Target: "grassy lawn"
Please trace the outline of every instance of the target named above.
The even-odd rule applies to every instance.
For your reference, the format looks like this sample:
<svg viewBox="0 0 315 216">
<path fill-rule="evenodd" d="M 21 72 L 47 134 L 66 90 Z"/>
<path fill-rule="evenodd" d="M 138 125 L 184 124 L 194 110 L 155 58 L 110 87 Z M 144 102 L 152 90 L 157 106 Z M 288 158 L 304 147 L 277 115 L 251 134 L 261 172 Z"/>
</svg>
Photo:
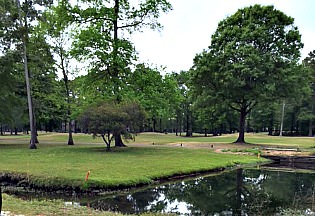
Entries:
<svg viewBox="0 0 315 216">
<path fill-rule="evenodd" d="M 113 213 L 107 212 L 99 212 L 83 206 L 77 207 L 73 205 L 65 205 L 63 201 L 59 200 L 46 201 L 42 200 L 42 201 L 37 200 L 27 201 L 20 199 L 4 194 L 3 195 L 3 211 L 9 211 L 10 213 L 33 216 L 34 215 L 53 215 L 84 216 L 90 215 L 111 216 L 120 216 L 120 214 Z"/>
<path fill-rule="evenodd" d="M 139 134 L 136 138 L 136 143 L 152 144 L 153 143 L 163 145 L 161 144 L 176 143 L 187 143 L 191 142 L 196 143 L 232 143 L 236 140 L 238 135 L 237 133 L 233 134 L 226 135 L 213 137 L 211 136 L 205 137 L 199 134 L 193 137 L 180 137 L 173 134 L 156 134 L 151 133 L 147 134 Z M 277 146 L 303 148 L 311 148 L 315 147 L 315 138 L 311 137 L 289 137 L 269 136 L 265 134 L 260 133 L 256 134 L 252 133 L 248 133 L 244 136 L 247 143 L 261 145 Z"/>
<path fill-rule="evenodd" d="M 78 206 L 71 204 L 65 205 L 64 201 L 60 200 L 36 200 L 28 201 L 16 198 L 14 196 L 10 196 L 6 194 L 3 194 L 3 206 L 2 210 L 6 212 L 10 211 L 11 215 L 35 216 L 33 215 L 42 216 L 62 215 L 73 216 L 95 216 L 93 215 L 102 216 L 123 216 L 119 213 L 100 211 L 94 210 L 90 208 L 83 206 Z M 172 214 L 149 213 L 145 213 L 140 216 L 172 216 Z"/>
<path fill-rule="evenodd" d="M 127 148 L 115 149 L 111 152 L 106 152 L 104 144 L 100 138 L 93 139 L 91 135 L 78 134 L 74 134 L 75 146 L 66 146 L 67 138 L 67 134 L 43 133 L 39 135 L 40 143 L 37 150 L 28 150 L 28 141 L 29 137 L 24 135 L 16 136 L 4 136 L 0 137 L 0 148 L 1 152 L 0 163 L 0 172 L 18 174 L 22 174 L 29 181 L 38 185 L 50 185 L 54 186 L 65 185 L 79 187 L 83 187 L 87 186 L 84 182 L 87 171 L 90 171 L 90 175 L 88 185 L 93 186 L 100 186 L 106 188 L 121 186 L 132 186 L 145 183 L 150 183 L 156 179 L 168 177 L 174 175 L 184 174 L 209 170 L 221 167 L 233 166 L 234 164 L 245 163 L 254 163 L 262 160 L 258 160 L 254 156 L 242 155 L 218 154 L 208 149 L 190 149 L 177 147 L 169 148 L 165 147 L 164 144 L 175 143 L 223 143 L 227 144 L 233 142 L 236 138 L 237 134 L 215 137 L 204 137 L 198 136 L 190 138 L 176 136 L 173 134 L 158 134 L 150 133 L 138 134 L 135 142 L 130 142 L 126 144 L 131 146 Z M 315 144 L 315 139 L 307 137 L 296 138 L 288 137 L 272 137 L 261 134 L 246 134 L 247 141 L 251 143 L 263 145 L 289 146 L 303 148 L 312 148 Z M 142 147 L 136 147 L 136 144 L 142 144 Z"/>
<path fill-rule="evenodd" d="M 132 147 L 115 149 L 111 152 L 106 152 L 104 146 L 100 144 L 78 144 L 74 146 L 70 146 L 58 144 L 40 144 L 38 150 L 27 150 L 28 146 L 24 144 L 11 144 L 9 145 L 0 145 L 1 152 L 0 163 L 0 171 L 7 173 L 16 173 L 23 174 L 29 181 L 38 185 L 53 185 L 83 186 L 86 173 L 90 170 L 90 176 L 88 182 L 90 186 L 113 187 L 118 186 L 131 186 L 143 183 L 150 183 L 155 179 L 171 176 L 177 174 L 187 174 L 193 172 L 205 171 L 221 167 L 231 166 L 241 163 L 254 163 L 259 161 L 254 156 L 234 155 L 224 155 L 215 153 L 209 150 L 199 149 L 169 148 L 161 146 L 141 147 Z"/>
<path fill-rule="evenodd" d="M 150 133 L 138 134 L 135 142 L 127 142 L 128 148 L 115 149 L 111 152 L 106 152 L 104 143 L 99 138 L 93 139 L 91 135 L 74 134 L 75 146 L 66 146 L 67 134 L 42 133 L 38 136 L 40 143 L 37 150 L 28 150 L 29 136 L 24 135 L 14 136 L 0 136 L 0 173 L 8 173 L 25 177 L 31 183 L 44 186 L 60 186 L 64 185 L 78 187 L 97 186 L 108 188 L 119 186 L 132 186 L 142 183 L 151 183 L 157 179 L 176 175 L 209 170 L 217 168 L 232 166 L 236 164 L 246 164 L 266 161 L 255 156 L 236 154 L 218 154 L 209 149 L 182 148 L 177 146 L 169 147 L 164 144 L 185 143 L 217 143 L 228 144 L 233 142 L 236 138 L 237 134 L 215 137 L 206 137 L 198 136 L 190 138 L 176 136 L 172 134 L 156 134 Z M 105 212 L 101 213 L 85 208 L 66 207 L 62 201 L 35 201 L 27 202 L 4 194 L 3 210 L 7 210 L 28 215 L 114 215 L 118 214 Z M 315 144 L 315 138 L 270 137 L 260 134 L 246 134 L 246 140 L 251 143 L 262 145 L 287 146 L 303 148 L 312 148 Z M 87 183 L 84 181 L 87 171 L 91 172 Z"/>
<path fill-rule="evenodd" d="M 228 143 L 232 143 L 236 140 L 238 135 L 237 133 L 233 134 L 226 135 L 213 137 L 213 136 L 204 137 L 202 134 L 194 134 L 194 137 L 175 136 L 175 134 L 151 133 L 143 133 L 137 135 L 135 142 L 131 141 L 127 142 L 126 145 L 139 144 L 147 144 L 152 145 L 153 142 L 156 145 L 161 145 L 173 143 Z M 245 138 L 246 142 L 253 144 L 264 145 L 280 146 L 289 147 L 311 148 L 315 147 L 315 137 L 290 137 L 268 136 L 263 133 L 246 133 Z M 47 133 L 43 132 L 39 134 L 39 139 L 40 143 L 47 144 L 63 144 L 67 143 L 67 133 Z M 27 144 L 29 137 L 28 135 L 23 135 L 13 136 L 7 135 L 5 136 L 0 136 L 0 144 Z M 96 137 L 94 140 L 91 135 L 81 134 L 74 134 L 74 140 L 76 144 L 98 144 L 105 145 L 101 139 L 102 138 Z"/>
</svg>

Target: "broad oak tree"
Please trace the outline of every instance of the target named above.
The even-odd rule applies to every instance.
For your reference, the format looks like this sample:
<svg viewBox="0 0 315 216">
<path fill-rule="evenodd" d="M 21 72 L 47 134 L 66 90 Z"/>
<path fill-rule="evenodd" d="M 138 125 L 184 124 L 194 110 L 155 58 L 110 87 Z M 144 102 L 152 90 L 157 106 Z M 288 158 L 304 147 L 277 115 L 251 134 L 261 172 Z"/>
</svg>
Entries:
<svg viewBox="0 0 315 216">
<path fill-rule="evenodd" d="M 128 37 L 134 32 L 141 31 L 142 28 L 147 27 L 156 29 L 161 27 L 157 20 L 161 14 L 171 10 L 171 4 L 166 0 L 154 0 L 138 1 L 135 4 L 128 0 L 109 0 L 105 1 L 91 0 L 79 0 L 75 6 L 65 4 L 69 21 L 78 24 L 78 30 L 74 39 L 72 55 L 81 60 L 86 60 L 89 65 L 88 75 L 94 80 L 101 80 L 100 85 L 96 88 L 107 88 L 106 92 L 119 103 L 123 100 L 122 91 L 126 86 L 126 78 L 128 73 L 130 73 L 130 65 L 132 65 L 132 61 L 136 58 L 135 49 Z M 124 146 L 120 134 L 115 131 L 115 146 Z"/>
<path fill-rule="evenodd" d="M 303 46 L 298 29 L 294 24 L 294 19 L 277 10 L 272 6 L 265 6 L 256 5 L 240 9 L 234 14 L 219 22 L 217 29 L 211 39 L 211 44 L 208 49 L 197 55 L 194 60 L 194 65 L 192 69 L 194 89 L 202 95 L 211 95 L 215 101 L 220 101 L 226 104 L 231 108 L 239 112 L 240 116 L 239 121 L 239 135 L 236 143 L 245 143 L 244 134 L 246 116 L 258 102 L 265 101 L 273 101 L 279 98 L 285 98 L 289 93 L 291 85 L 295 86 L 295 77 L 299 77 L 303 76 L 303 70 L 294 70 L 300 55 L 300 50 Z"/>
</svg>

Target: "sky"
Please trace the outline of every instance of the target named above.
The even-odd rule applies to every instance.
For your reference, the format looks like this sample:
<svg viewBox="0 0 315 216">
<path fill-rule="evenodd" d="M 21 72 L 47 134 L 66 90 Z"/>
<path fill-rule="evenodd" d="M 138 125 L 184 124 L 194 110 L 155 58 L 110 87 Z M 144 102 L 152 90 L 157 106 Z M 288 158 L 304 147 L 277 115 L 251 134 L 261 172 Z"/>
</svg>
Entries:
<svg viewBox="0 0 315 216">
<path fill-rule="evenodd" d="M 139 54 L 139 61 L 148 63 L 151 65 L 159 67 L 161 66 L 166 67 L 166 72 L 179 72 L 183 70 L 189 70 L 193 63 L 193 59 L 197 53 L 201 52 L 209 46 L 211 41 L 211 36 L 215 31 L 219 22 L 229 16 L 234 14 L 238 9 L 255 4 L 268 5 L 274 5 L 275 8 L 294 18 L 294 25 L 297 26 L 302 36 L 302 41 L 304 45 L 302 52 L 302 60 L 312 51 L 315 50 L 315 0 L 169 0 L 174 9 L 166 14 L 161 15 L 159 21 L 164 27 L 160 32 L 147 29 L 140 33 L 136 33 L 132 39 L 136 49 Z"/>
</svg>

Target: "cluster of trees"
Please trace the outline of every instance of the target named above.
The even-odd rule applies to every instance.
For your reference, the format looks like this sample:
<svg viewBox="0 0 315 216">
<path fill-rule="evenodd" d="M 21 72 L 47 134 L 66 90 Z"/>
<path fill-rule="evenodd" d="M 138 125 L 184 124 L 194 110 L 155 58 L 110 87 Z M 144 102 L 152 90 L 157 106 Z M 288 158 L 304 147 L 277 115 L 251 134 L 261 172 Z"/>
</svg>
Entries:
<svg viewBox="0 0 315 216">
<path fill-rule="evenodd" d="M 128 136 L 129 132 L 147 131 L 172 132 L 181 135 L 192 136 L 193 132 L 217 135 L 223 133 L 241 132 L 237 142 L 245 142 L 244 131 L 268 131 L 270 135 L 280 132 L 280 127 L 286 133 L 312 136 L 314 132 L 315 74 L 315 50 L 300 63 L 300 50 L 303 46 L 298 29 L 293 25 L 293 19 L 270 6 L 253 6 L 239 10 L 233 15 L 220 22 L 208 49 L 196 55 L 192 69 L 178 73 L 168 72 L 163 68 L 152 67 L 144 63 L 137 63 L 136 49 L 129 38 L 133 33 L 147 27 L 158 30 L 161 26 L 158 22 L 159 15 L 173 9 L 167 0 L 152 0 L 140 1 L 136 4 L 123 0 L 104 1 L 78 0 L 74 6 L 65 0 L 54 1 L 46 0 L 0 0 L 0 121 L 1 135 L 9 129 L 11 133 L 32 130 L 31 148 L 36 148 L 36 130 L 69 132 L 68 144 L 73 146 L 72 132 L 88 132 L 102 137 L 108 148 L 114 139 L 116 146 L 124 146 L 121 135 Z M 78 72 L 84 70 L 86 75 L 78 76 Z"/>
</svg>

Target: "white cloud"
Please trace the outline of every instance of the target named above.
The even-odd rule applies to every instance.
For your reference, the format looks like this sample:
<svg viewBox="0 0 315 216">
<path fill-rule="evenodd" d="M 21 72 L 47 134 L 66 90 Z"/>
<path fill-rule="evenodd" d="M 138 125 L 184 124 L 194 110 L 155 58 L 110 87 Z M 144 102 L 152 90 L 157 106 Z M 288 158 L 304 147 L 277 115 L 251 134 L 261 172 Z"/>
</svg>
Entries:
<svg viewBox="0 0 315 216">
<path fill-rule="evenodd" d="M 315 44 L 313 41 L 315 37 L 315 30 L 312 23 L 315 19 L 315 1 L 311 0 L 301 0 L 299 1 L 293 0 L 223 0 L 169 0 L 175 9 L 167 14 L 161 16 L 160 21 L 165 28 L 160 32 L 155 32 L 151 30 L 146 30 L 142 33 L 136 33 L 133 37 L 134 44 L 139 52 L 140 60 L 146 62 L 153 64 L 167 66 L 167 71 L 173 71 L 188 70 L 192 65 L 194 56 L 210 45 L 211 36 L 215 31 L 219 22 L 228 16 L 233 14 L 240 8 L 254 4 L 273 5 L 278 9 L 295 19 L 295 24 L 299 27 L 305 47 L 302 51 L 302 57 L 306 57 L 309 52 L 315 49 Z"/>
</svg>

